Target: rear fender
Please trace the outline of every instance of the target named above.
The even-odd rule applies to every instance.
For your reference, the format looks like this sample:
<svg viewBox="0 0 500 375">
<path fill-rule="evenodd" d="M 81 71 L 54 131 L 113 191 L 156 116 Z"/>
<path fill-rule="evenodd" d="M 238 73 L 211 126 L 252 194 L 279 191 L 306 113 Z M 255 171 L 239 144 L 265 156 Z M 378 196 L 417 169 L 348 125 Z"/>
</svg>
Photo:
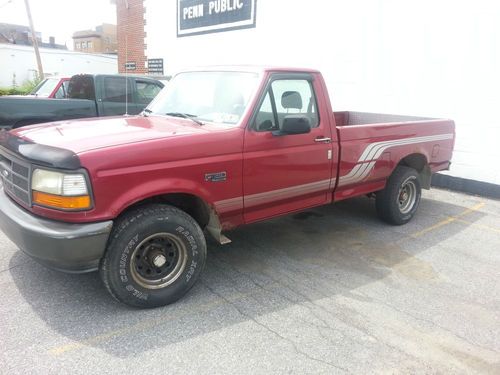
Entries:
<svg viewBox="0 0 500 375">
<path fill-rule="evenodd" d="M 432 173 L 428 161 L 429 159 L 427 153 L 424 149 L 421 149 L 417 152 L 407 155 L 400 159 L 397 165 L 401 165 L 413 168 L 419 173 L 421 186 L 425 189 L 430 189 L 431 183 Z"/>
</svg>

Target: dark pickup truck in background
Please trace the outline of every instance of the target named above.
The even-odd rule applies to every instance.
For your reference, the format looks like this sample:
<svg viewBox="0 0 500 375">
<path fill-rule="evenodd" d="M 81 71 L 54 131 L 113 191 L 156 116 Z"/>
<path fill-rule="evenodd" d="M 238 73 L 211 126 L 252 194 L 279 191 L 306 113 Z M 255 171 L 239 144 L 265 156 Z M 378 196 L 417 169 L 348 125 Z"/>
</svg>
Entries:
<svg viewBox="0 0 500 375">
<path fill-rule="evenodd" d="M 163 82 L 147 77 L 112 75 L 95 75 L 84 74 L 73 76 L 68 85 L 67 99 L 56 99 L 25 97 L 0 97 L 0 129 L 4 128 L 9 129 L 39 123 L 81 118 L 110 116 L 128 114 L 139 114 L 159 92 L 164 86 Z"/>
</svg>

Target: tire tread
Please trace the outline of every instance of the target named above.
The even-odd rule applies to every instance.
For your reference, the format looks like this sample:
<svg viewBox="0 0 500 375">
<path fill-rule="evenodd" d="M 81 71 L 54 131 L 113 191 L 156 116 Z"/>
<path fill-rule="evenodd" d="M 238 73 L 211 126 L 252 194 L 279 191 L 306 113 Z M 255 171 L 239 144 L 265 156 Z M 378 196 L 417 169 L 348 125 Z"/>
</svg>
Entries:
<svg viewBox="0 0 500 375">
<path fill-rule="evenodd" d="M 388 180 L 385 188 L 376 194 L 376 208 L 378 216 L 385 222 L 395 225 L 401 225 L 407 223 L 414 215 L 419 203 L 421 194 L 421 187 L 418 172 L 413 168 L 405 166 L 398 166 L 391 175 Z M 417 196 L 417 200 L 413 209 L 409 216 L 407 214 L 404 218 L 395 202 L 396 196 L 399 192 L 399 186 L 404 180 L 412 175 L 416 177 Z"/>
<path fill-rule="evenodd" d="M 107 244 L 106 251 L 100 263 L 99 270 L 100 277 L 106 289 L 113 298 L 118 301 L 136 307 L 150 307 L 137 303 L 136 299 L 128 298 L 124 298 L 116 293 L 111 283 L 111 277 L 112 271 L 109 267 L 109 261 L 107 254 L 109 249 L 113 249 L 116 243 L 121 239 L 121 235 L 132 225 L 145 216 L 166 215 L 180 216 L 194 226 L 198 231 L 198 233 L 192 233 L 204 238 L 203 232 L 196 221 L 189 215 L 183 211 L 175 207 L 164 204 L 150 204 L 150 205 L 138 207 L 124 214 L 119 218 L 114 226 Z"/>
</svg>

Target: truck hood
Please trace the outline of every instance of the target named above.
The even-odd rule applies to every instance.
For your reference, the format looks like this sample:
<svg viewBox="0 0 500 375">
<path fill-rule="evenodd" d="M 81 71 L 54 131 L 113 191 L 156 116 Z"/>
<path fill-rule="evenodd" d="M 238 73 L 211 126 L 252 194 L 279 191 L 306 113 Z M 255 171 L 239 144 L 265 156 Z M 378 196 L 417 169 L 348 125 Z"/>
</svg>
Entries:
<svg viewBox="0 0 500 375">
<path fill-rule="evenodd" d="M 163 138 L 210 132 L 206 126 L 201 126 L 187 119 L 156 116 L 150 117 L 135 116 L 131 117 L 120 116 L 103 119 L 88 119 L 64 121 L 30 126 L 14 130 L 10 133 L 26 141 L 48 146 L 70 150 L 76 154 L 96 149 Z"/>
</svg>

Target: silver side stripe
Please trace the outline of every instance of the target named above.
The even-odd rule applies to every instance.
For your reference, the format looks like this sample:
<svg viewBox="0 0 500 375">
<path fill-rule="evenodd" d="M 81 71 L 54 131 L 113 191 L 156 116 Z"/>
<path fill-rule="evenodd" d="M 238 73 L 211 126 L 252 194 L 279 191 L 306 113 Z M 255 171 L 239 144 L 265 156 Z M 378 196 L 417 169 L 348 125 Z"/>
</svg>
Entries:
<svg viewBox="0 0 500 375">
<path fill-rule="evenodd" d="M 399 145 L 403 145 L 419 143 L 441 140 L 452 139 L 454 134 L 440 134 L 438 135 L 409 138 L 395 140 L 376 142 L 369 145 L 367 147 L 360 157 L 358 161 L 359 162 L 376 159 L 389 147 Z"/>
<path fill-rule="evenodd" d="M 347 174 L 339 178 L 339 186 L 350 184 L 361 181 L 366 178 L 374 167 L 377 160 L 382 155 L 384 151 L 391 147 L 407 145 L 428 142 L 442 140 L 453 139 L 454 134 L 440 134 L 438 135 L 409 138 L 386 141 L 376 142 L 368 145 L 359 158 L 356 166 Z"/>
<path fill-rule="evenodd" d="M 267 192 L 260 193 L 249 195 L 244 197 L 245 206 L 252 206 L 265 203 L 271 201 L 278 199 L 284 199 L 324 190 L 328 190 L 330 187 L 330 179 L 307 184 L 299 185 Z"/>
<path fill-rule="evenodd" d="M 311 183 L 284 188 L 245 196 L 244 199 L 246 207 L 254 206 L 282 199 L 290 198 L 311 193 L 330 190 L 334 186 L 336 179 L 328 179 L 326 180 L 318 181 Z M 243 208 L 243 197 L 236 197 L 216 202 L 215 203 L 216 210 L 220 212 L 226 212 Z"/>
<path fill-rule="evenodd" d="M 226 212 L 236 210 L 243 208 L 244 201 L 247 207 L 254 206 L 274 201 L 280 199 L 285 199 L 316 192 L 331 190 L 335 184 L 336 179 L 329 179 L 301 185 L 254 194 L 248 195 L 244 197 L 236 197 L 215 202 L 216 209 L 220 212 Z M 438 135 L 409 138 L 377 142 L 368 145 L 359 158 L 356 166 L 347 174 L 339 178 L 339 186 L 350 184 L 364 180 L 370 173 L 374 167 L 378 159 L 387 148 L 400 146 L 442 140 L 453 139 L 454 134 L 440 134 Z"/>
<path fill-rule="evenodd" d="M 217 211 L 224 212 L 236 210 L 241 209 L 243 206 L 243 197 L 235 197 L 237 198 L 233 198 L 215 202 L 215 204 Z"/>
<path fill-rule="evenodd" d="M 340 186 L 360 181 L 367 177 L 375 165 L 377 161 L 371 161 L 371 162 L 359 164 L 347 175 L 343 176 L 339 178 L 339 186 Z M 355 174 L 351 172 L 355 170 Z"/>
</svg>

